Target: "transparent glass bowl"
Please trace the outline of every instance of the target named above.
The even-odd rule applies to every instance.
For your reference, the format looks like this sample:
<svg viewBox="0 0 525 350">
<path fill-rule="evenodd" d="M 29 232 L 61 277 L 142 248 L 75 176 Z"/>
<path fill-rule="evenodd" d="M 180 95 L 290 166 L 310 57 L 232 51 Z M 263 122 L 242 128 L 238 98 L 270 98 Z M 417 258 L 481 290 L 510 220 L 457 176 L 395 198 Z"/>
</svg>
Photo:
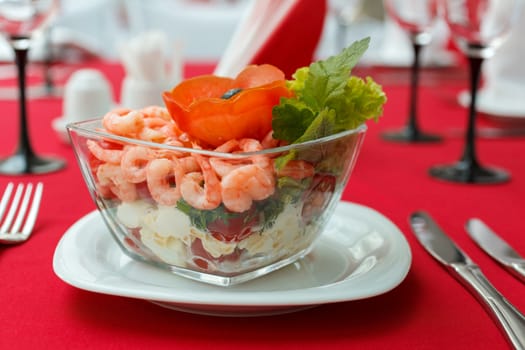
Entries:
<svg viewBox="0 0 525 350">
<path fill-rule="evenodd" d="M 163 268 L 177 275 L 216 285 L 227 286 L 247 281 L 266 274 L 292 263 L 308 254 L 332 214 L 353 169 L 366 130 L 366 126 L 313 141 L 251 152 L 221 152 L 173 146 L 118 136 L 102 131 L 101 119 L 68 124 L 67 128 L 78 162 L 89 191 L 111 234 L 128 256 Z"/>
</svg>

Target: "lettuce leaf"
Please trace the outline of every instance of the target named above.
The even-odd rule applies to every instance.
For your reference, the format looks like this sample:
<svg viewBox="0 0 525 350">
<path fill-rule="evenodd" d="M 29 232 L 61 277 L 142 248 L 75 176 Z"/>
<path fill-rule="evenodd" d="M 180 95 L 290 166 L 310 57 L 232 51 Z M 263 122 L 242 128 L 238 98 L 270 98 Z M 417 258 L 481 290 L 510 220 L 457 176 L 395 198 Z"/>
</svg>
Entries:
<svg viewBox="0 0 525 350">
<path fill-rule="evenodd" d="M 386 102 L 386 97 L 381 87 L 368 76 L 365 80 L 351 75 L 351 71 L 368 47 L 371 38 L 366 38 L 352 44 L 338 55 L 313 63 L 308 67 L 299 68 L 294 74 L 292 80 L 288 82 L 288 86 L 295 93 L 294 97 L 282 99 L 279 105 L 274 107 L 272 121 L 273 137 L 291 143 L 298 143 L 319 138 L 355 128 L 369 119 L 377 119 L 383 114 L 383 106 Z"/>
</svg>

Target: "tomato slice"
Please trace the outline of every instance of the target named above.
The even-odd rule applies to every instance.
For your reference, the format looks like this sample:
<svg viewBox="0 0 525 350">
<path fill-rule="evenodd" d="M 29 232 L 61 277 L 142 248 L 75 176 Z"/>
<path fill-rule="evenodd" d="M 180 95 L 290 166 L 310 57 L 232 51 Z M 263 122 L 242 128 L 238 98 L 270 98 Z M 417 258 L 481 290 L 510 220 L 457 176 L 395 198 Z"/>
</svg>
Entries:
<svg viewBox="0 0 525 350">
<path fill-rule="evenodd" d="M 255 210 L 253 206 L 251 209 L 227 219 L 217 219 L 207 224 L 207 227 L 213 237 L 219 241 L 228 242 L 239 242 L 253 233 L 253 228 L 259 226 L 259 216 L 255 215 Z"/>
<path fill-rule="evenodd" d="M 222 96 L 227 91 L 236 87 L 234 79 L 209 75 L 203 75 L 183 81 L 176 87 L 169 92 L 170 98 L 177 102 L 180 105 L 189 108 L 191 104 L 201 99 L 212 98 L 216 98 Z"/>
<path fill-rule="evenodd" d="M 273 107 L 279 103 L 281 97 L 291 97 L 291 91 L 287 88 L 283 73 L 277 68 L 270 65 L 262 65 L 260 66 L 248 66 L 234 79 L 207 75 L 194 78 L 185 81 L 178 85 L 170 91 L 163 94 L 165 104 L 172 117 L 178 125 L 181 130 L 211 146 L 216 147 L 231 139 L 252 138 L 261 140 L 271 131 L 272 111 Z M 227 99 L 221 98 L 228 90 L 240 88 L 240 92 Z"/>
<path fill-rule="evenodd" d="M 285 74 L 279 69 L 272 65 L 268 64 L 264 64 L 262 65 L 249 65 L 242 71 L 238 75 L 235 79 L 235 87 L 243 89 L 254 87 L 261 86 L 271 83 L 275 81 L 285 81 Z"/>
</svg>

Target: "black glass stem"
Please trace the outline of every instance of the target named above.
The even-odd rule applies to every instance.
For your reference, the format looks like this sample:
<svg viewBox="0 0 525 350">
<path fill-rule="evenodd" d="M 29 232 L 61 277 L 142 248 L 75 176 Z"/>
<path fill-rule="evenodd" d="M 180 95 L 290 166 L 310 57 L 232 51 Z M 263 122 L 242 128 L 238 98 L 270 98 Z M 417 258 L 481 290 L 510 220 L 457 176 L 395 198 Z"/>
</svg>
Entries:
<svg viewBox="0 0 525 350">
<path fill-rule="evenodd" d="M 48 157 L 41 157 L 35 154 L 31 145 L 28 128 L 27 115 L 26 82 L 26 70 L 30 39 L 27 37 L 11 37 L 10 41 L 14 50 L 18 77 L 19 101 L 19 136 L 17 149 L 14 154 L 6 158 L 0 160 L 0 174 L 21 175 L 19 174 L 46 173 L 56 171 L 64 167 L 66 163 L 59 159 Z"/>
<path fill-rule="evenodd" d="M 411 68 L 411 79 L 409 101 L 409 115 L 406 126 L 402 129 L 398 131 L 391 131 L 383 133 L 382 136 L 385 140 L 401 142 L 436 142 L 441 140 L 440 136 L 424 133 L 420 128 L 418 124 L 418 103 L 420 63 L 420 53 L 424 45 L 420 43 L 414 38 L 412 42 L 414 56 Z"/>
<path fill-rule="evenodd" d="M 478 160 L 476 152 L 476 123 L 477 113 L 476 104 L 482 64 L 483 58 L 476 56 L 469 56 L 470 78 L 470 104 L 468 114 L 467 128 L 465 134 L 465 144 L 462 157 L 456 164 L 432 167 L 429 171 L 430 175 L 443 180 L 466 183 L 498 183 L 507 181 L 509 177 L 508 173 L 500 169 L 482 167 Z"/>
<path fill-rule="evenodd" d="M 47 28 L 44 32 L 45 57 L 43 61 L 43 67 L 44 85 L 47 96 L 51 96 L 54 95 L 55 87 L 51 71 L 53 60 L 54 60 L 51 39 L 52 31 L 51 33 L 52 28 Z"/>
</svg>

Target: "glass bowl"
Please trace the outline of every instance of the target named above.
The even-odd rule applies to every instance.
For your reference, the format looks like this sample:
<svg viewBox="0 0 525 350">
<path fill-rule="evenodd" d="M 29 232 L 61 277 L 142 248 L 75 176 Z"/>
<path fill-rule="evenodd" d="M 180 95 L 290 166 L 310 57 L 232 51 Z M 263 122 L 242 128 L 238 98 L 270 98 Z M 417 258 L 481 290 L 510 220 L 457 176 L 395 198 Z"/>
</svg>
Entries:
<svg viewBox="0 0 525 350">
<path fill-rule="evenodd" d="M 214 151 L 147 141 L 114 135 L 103 130 L 101 119 L 68 124 L 67 128 L 81 171 L 90 193 L 112 236 L 127 255 L 191 279 L 222 286 L 234 285 L 264 275 L 294 262 L 308 254 L 330 218 L 353 169 L 366 129 L 365 125 L 349 131 L 307 142 L 258 150 L 250 146 L 250 140 L 231 141 Z"/>
</svg>

